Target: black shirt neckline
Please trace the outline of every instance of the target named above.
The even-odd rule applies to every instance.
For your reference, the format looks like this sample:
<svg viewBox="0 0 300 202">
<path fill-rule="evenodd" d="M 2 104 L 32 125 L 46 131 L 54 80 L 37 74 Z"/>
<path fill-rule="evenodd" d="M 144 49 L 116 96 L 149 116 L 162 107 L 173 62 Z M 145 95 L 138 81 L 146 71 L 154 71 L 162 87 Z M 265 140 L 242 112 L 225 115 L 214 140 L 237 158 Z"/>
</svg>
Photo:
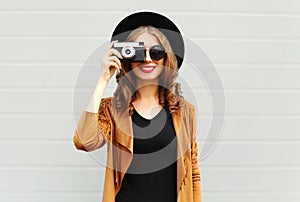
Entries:
<svg viewBox="0 0 300 202">
<path fill-rule="evenodd" d="M 157 114 L 153 117 L 149 119 L 144 117 L 134 108 L 134 112 L 141 118 L 144 120 L 149 121 L 150 121 L 154 119 L 160 115 L 165 109 L 164 105 Z"/>
</svg>

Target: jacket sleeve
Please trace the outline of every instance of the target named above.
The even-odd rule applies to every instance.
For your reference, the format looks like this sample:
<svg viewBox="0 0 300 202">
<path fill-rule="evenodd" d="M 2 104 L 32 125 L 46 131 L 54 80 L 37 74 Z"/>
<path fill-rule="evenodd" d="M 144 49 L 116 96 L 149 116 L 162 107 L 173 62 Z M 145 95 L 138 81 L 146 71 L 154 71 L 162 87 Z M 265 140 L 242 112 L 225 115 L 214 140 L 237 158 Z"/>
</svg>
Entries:
<svg viewBox="0 0 300 202">
<path fill-rule="evenodd" d="M 110 100 L 107 98 L 102 98 L 100 104 L 99 108 L 98 113 L 92 113 L 87 111 L 83 111 L 77 124 L 77 129 L 75 129 L 74 134 L 73 141 L 76 148 L 80 150 L 87 151 L 91 151 L 95 150 L 104 146 L 110 136 L 113 126 L 110 114 L 109 106 Z"/>
<path fill-rule="evenodd" d="M 194 106 L 192 106 L 190 114 L 190 118 L 192 131 L 192 139 L 191 152 L 192 170 L 193 190 L 193 201 L 196 202 L 202 202 L 202 198 L 200 182 L 200 172 L 198 164 L 198 151 L 197 140 L 196 135 L 197 137 L 197 131 L 195 110 Z"/>
</svg>

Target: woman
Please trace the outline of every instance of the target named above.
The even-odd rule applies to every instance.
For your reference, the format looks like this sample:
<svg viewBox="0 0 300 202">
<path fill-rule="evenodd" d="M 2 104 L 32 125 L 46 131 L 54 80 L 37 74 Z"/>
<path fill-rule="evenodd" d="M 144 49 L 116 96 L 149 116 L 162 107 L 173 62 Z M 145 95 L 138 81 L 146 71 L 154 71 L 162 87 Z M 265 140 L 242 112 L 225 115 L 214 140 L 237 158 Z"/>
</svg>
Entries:
<svg viewBox="0 0 300 202">
<path fill-rule="evenodd" d="M 186 202 L 201 201 L 200 176 L 197 157 L 196 124 L 194 106 L 185 100 L 181 95 L 180 85 L 175 82 L 183 57 L 173 53 L 183 52 L 183 46 L 175 48 L 174 43 L 183 43 L 181 35 L 175 36 L 154 27 L 161 27 L 179 31 L 175 25 L 167 18 L 159 14 L 148 12 L 140 12 L 127 17 L 118 25 L 113 35 L 113 39 L 120 39 L 125 36 L 118 36 L 117 32 L 122 32 L 126 29 L 135 29 L 129 34 L 125 34 L 127 42 L 143 42 L 145 50 L 144 55 L 144 61 L 135 62 L 125 61 L 121 53 L 114 48 L 115 40 L 111 43 L 102 61 L 103 72 L 100 76 L 93 96 L 81 116 L 74 134 L 74 143 L 77 149 L 88 151 L 92 151 L 101 147 L 106 143 L 108 144 L 107 151 L 108 155 L 103 196 L 103 202 L 116 202 L 154 201 L 173 202 L 177 201 Z M 102 98 L 105 88 L 115 71 L 118 85 L 113 97 Z"/>
</svg>

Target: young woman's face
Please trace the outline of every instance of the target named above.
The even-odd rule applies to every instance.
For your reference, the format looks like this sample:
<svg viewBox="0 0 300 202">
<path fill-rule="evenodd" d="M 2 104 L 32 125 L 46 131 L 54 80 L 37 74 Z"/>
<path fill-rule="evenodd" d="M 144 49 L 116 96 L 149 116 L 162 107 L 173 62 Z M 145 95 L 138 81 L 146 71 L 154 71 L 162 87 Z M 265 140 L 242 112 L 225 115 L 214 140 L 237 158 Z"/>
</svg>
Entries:
<svg viewBox="0 0 300 202">
<path fill-rule="evenodd" d="M 135 42 L 144 42 L 146 53 L 145 57 L 144 62 L 132 62 L 131 65 L 132 70 L 138 79 L 148 81 L 152 80 L 156 80 L 161 73 L 164 67 L 164 58 L 163 58 L 159 60 L 155 60 L 151 58 L 149 53 L 149 49 L 155 45 L 160 45 L 159 41 L 157 39 L 154 35 L 147 33 L 143 33 L 136 38 Z"/>
</svg>

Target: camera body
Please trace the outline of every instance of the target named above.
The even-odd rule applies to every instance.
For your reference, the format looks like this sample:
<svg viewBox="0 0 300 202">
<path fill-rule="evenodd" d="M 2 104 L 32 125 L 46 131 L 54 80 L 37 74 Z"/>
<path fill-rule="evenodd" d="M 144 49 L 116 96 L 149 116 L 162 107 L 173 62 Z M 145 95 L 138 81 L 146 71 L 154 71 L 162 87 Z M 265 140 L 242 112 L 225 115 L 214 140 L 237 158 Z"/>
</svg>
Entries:
<svg viewBox="0 0 300 202">
<path fill-rule="evenodd" d="M 144 42 L 115 42 L 113 46 L 113 48 L 120 52 L 123 58 L 124 59 L 120 59 L 121 62 L 144 62 L 145 52 Z"/>
</svg>

